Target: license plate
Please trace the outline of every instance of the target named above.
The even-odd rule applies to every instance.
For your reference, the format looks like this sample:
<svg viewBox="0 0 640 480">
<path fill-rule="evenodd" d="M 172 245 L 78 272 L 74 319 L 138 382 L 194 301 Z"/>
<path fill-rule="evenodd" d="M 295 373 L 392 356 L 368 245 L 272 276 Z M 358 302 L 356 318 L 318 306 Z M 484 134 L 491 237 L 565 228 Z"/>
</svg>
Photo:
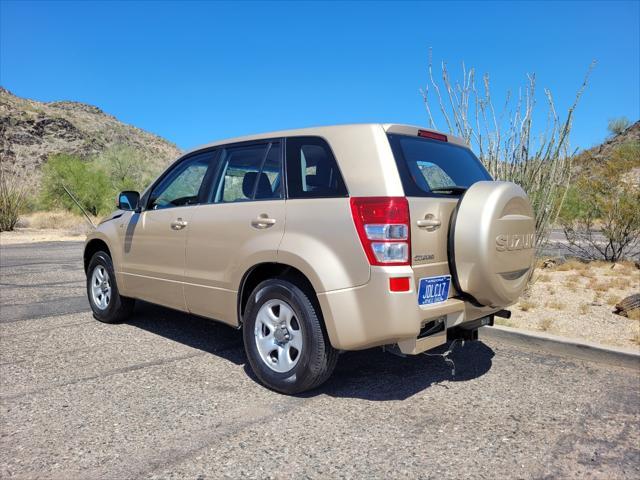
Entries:
<svg viewBox="0 0 640 480">
<path fill-rule="evenodd" d="M 448 298 L 451 280 L 450 275 L 430 277 L 420 279 L 418 293 L 418 305 L 430 305 L 445 302 Z"/>
</svg>

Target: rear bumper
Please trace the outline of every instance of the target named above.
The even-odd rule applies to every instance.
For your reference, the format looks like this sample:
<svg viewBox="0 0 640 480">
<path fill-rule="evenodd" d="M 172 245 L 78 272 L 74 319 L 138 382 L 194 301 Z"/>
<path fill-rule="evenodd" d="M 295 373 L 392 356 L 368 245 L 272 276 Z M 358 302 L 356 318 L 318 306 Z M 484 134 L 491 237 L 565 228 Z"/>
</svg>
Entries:
<svg viewBox="0 0 640 480">
<path fill-rule="evenodd" d="M 380 345 L 397 344 L 403 353 L 414 354 L 433 348 L 446 342 L 446 333 L 447 329 L 490 315 L 497 310 L 487 307 L 476 307 L 460 299 L 450 298 L 445 302 L 436 305 L 426 306 L 418 306 L 414 271 L 412 267 L 371 267 L 371 279 L 366 285 L 317 294 L 331 343 L 336 348 L 342 350 L 358 350 Z M 410 277 L 410 290 L 406 292 L 389 292 L 389 277 Z M 436 319 L 442 319 L 445 325 L 441 332 L 417 338 L 425 324 Z"/>
</svg>

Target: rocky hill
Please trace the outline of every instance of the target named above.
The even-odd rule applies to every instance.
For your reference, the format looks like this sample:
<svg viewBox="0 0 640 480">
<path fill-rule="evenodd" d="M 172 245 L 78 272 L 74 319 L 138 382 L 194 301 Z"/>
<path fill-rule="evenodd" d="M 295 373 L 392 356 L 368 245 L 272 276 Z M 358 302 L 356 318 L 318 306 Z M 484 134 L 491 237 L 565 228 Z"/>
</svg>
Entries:
<svg viewBox="0 0 640 480">
<path fill-rule="evenodd" d="M 73 154 L 88 158 L 114 146 L 126 146 L 136 150 L 148 161 L 158 168 L 165 166 L 179 155 L 180 151 L 177 146 L 160 137 L 122 122 L 94 106 L 72 101 L 42 102 L 21 98 L 0 87 L 0 159 L 4 168 L 9 168 L 22 176 L 37 177 L 40 168 L 51 154 L 62 153 Z"/>
<path fill-rule="evenodd" d="M 622 132 L 616 135 L 611 137 L 601 144 L 580 153 L 574 158 L 574 166 L 572 176 L 574 180 L 581 176 L 590 174 L 594 166 L 609 159 L 614 151 L 619 147 L 623 145 L 634 144 L 640 146 L 640 121 L 637 121 Z M 636 185 L 640 184 L 640 168 L 634 168 L 628 174 L 629 181 Z"/>
</svg>

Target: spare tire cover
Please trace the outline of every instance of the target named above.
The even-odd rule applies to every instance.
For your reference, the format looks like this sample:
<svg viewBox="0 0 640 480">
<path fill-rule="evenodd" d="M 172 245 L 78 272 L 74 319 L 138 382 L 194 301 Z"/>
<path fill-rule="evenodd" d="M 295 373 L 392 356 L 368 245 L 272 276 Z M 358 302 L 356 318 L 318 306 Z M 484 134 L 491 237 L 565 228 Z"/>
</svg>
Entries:
<svg viewBox="0 0 640 480">
<path fill-rule="evenodd" d="M 515 303 L 525 288 L 533 267 L 535 255 L 535 219 L 532 207 L 523 189 L 514 183 L 508 182 L 480 181 L 474 184 L 466 191 L 453 215 L 450 234 L 450 262 L 456 288 L 471 296 L 480 304 L 495 307 L 503 307 Z"/>
</svg>

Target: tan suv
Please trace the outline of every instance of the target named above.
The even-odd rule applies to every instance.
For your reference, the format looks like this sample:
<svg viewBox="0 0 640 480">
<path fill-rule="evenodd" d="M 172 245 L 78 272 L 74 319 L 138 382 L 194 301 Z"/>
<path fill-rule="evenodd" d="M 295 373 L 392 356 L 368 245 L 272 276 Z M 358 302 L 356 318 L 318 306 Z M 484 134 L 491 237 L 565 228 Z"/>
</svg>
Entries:
<svg viewBox="0 0 640 480">
<path fill-rule="evenodd" d="M 167 169 L 143 194 L 123 192 L 118 196 L 118 210 L 87 237 L 84 256 L 89 301 L 96 319 L 109 323 L 123 321 L 131 312 L 136 298 L 241 327 L 249 364 L 261 382 L 278 392 L 295 393 L 314 388 L 327 379 L 336 364 L 338 352 L 384 345 L 403 354 L 417 354 L 445 343 L 448 338 L 477 338 L 477 327 L 492 323 L 494 313 L 515 302 L 528 281 L 534 258 L 534 216 L 524 191 L 513 183 L 495 182 L 461 139 L 417 127 L 391 124 L 364 124 L 292 130 L 216 142 L 187 153 Z"/>
</svg>

